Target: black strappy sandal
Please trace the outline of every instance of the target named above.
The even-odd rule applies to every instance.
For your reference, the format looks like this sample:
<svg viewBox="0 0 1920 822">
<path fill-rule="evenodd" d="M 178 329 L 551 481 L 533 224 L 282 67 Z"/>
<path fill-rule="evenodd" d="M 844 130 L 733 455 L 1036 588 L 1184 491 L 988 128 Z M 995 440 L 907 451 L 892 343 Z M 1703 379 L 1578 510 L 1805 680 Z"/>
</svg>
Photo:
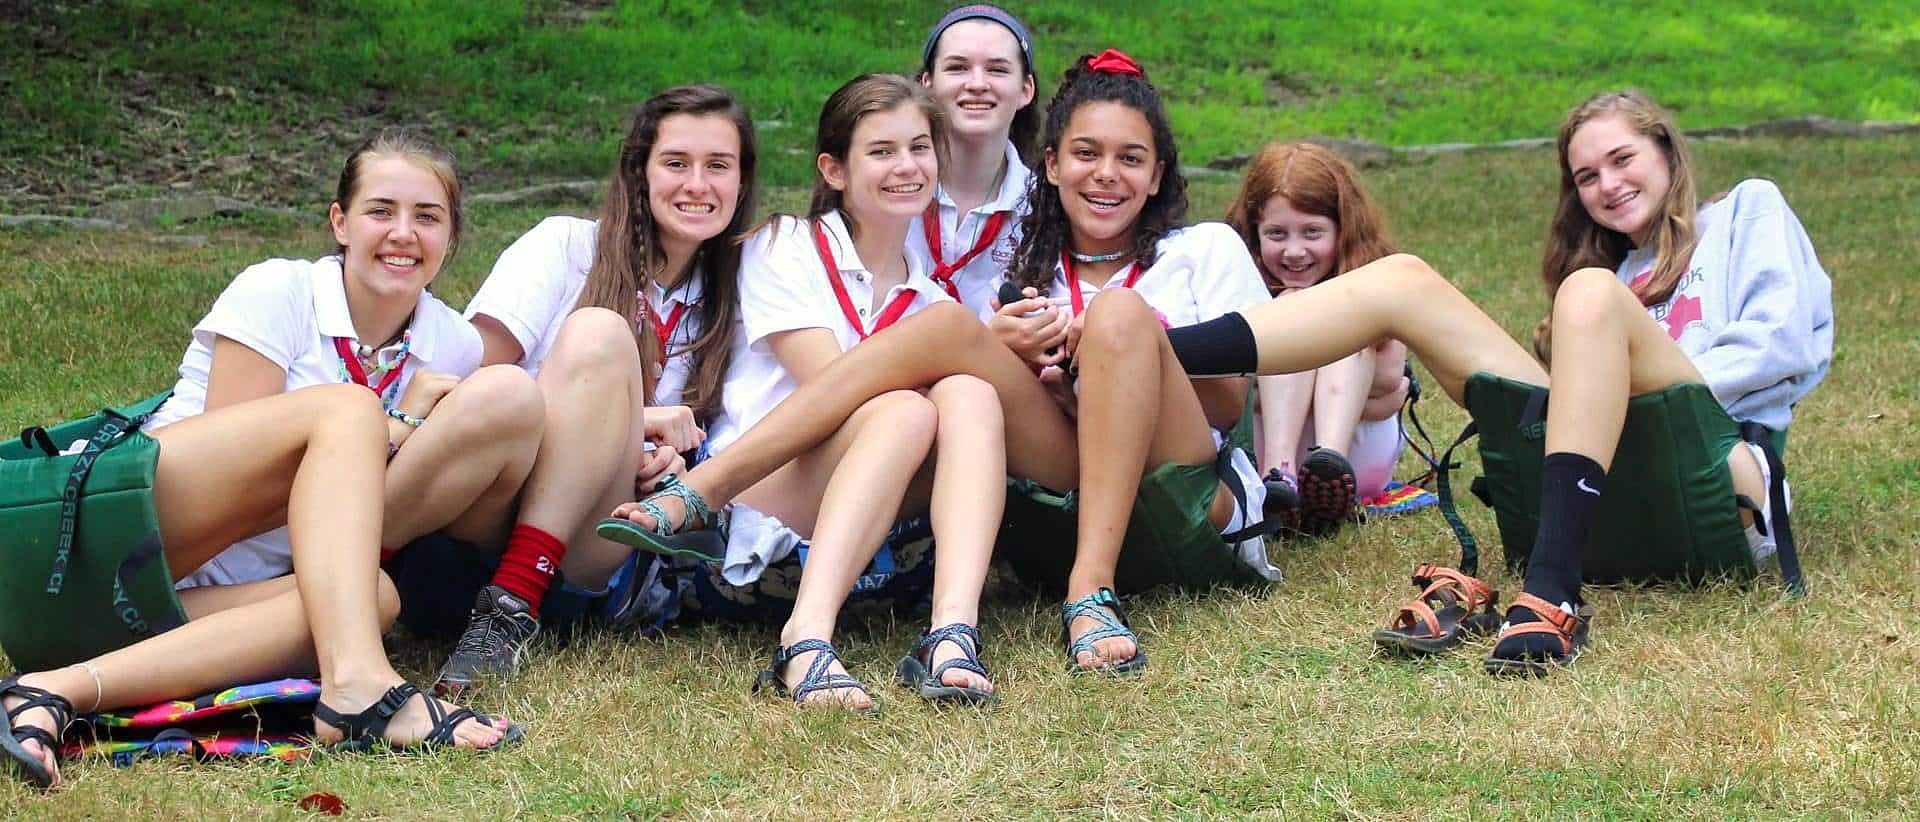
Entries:
<svg viewBox="0 0 1920 822">
<path fill-rule="evenodd" d="M 37 741 L 51 753 L 56 763 L 60 760 L 60 735 L 73 720 L 74 710 L 69 700 L 44 689 L 20 684 L 20 675 L 0 681 L 0 698 L 12 696 L 23 698 L 24 702 L 6 711 L 7 728 L 0 735 L 0 750 L 4 750 L 10 768 L 22 774 L 29 783 L 40 789 L 53 787 L 57 772 L 49 770 L 22 744 L 29 740 Z M 45 709 L 53 715 L 58 731 L 52 734 L 38 727 L 15 725 L 16 718 L 32 709 Z"/>
<path fill-rule="evenodd" d="M 336 746 L 344 750 L 363 751 L 382 746 L 401 752 L 424 751 L 457 746 L 454 734 L 458 725 L 471 717 L 492 728 L 493 720 L 466 708 L 448 711 L 438 699 L 425 695 L 417 686 L 404 682 L 388 689 L 378 701 L 359 713 L 346 715 L 322 703 L 316 703 L 313 714 L 315 719 L 341 732 L 345 739 Z M 414 696 L 422 696 L 432 724 L 427 734 L 420 742 L 409 745 L 394 745 L 381 737 L 394 715 Z M 510 723 L 501 739 L 493 745 L 475 750 L 490 751 L 519 741 L 523 735 L 522 725 Z"/>
</svg>

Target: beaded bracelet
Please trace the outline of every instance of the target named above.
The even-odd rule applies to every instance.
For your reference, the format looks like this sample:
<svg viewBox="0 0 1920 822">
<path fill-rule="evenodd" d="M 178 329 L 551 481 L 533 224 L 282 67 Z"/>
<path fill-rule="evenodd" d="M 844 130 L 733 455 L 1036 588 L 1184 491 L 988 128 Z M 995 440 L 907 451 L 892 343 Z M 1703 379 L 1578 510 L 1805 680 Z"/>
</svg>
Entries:
<svg viewBox="0 0 1920 822">
<path fill-rule="evenodd" d="M 397 420 L 411 427 L 420 427 L 424 421 L 424 417 L 416 417 L 408 414 L 396 408 L 387 410 L 387 415 L 393 419 Z"/>
</svg>

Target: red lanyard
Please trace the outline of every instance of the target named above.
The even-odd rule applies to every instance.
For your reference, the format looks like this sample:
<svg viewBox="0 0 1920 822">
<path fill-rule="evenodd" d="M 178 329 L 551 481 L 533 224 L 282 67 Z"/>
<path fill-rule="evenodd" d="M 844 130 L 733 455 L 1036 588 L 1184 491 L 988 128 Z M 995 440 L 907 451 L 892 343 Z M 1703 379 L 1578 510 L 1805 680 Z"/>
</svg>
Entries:
<svg viewBox="0 0 1920 822">
<path fill-rule="evenodd" d="M 824 229 L 817 218 L 812 226 L 817 249 L 824 266 L 828 281 L 839 303 L 844 316 L 862 341 L 867 339 L 870 335 L 886 328 L 903 316 L 916 294 L 912 289 L 905 289 L 893 298 L 877 315 L 871 333 L 866 329 L 841 278 Z"/>
<path fill-rule="evenodd" d="M 651 306 L 650 301 L 645 295 L 641 295 L 641 307 L 654 328 L 654 332 L 660 344 L 659 362 L 664 365 L 669 356 L 668 346 L 673 333 L 682 319 L 688 307 L 687 302 L 678 303 L 663 322 Z"/>
<path fill-rule="evenodd" d="M 1074 315 L 1079 315 L 1084 312 L 1084 303 L 1079 280 L 1073 271 L 1073 262 L 1068 252 L 1063 251 L 1061 259 L 1062 268 L 1070 291 L 1070 296 Z M 1143 272 L 1136 263 L 1129 263 L 1129 272 L 1127 277 L 1120 287 L 1127 288 L 1133 288 Z"/>
<path fill-rule="evenodd" d="M 943 247 L 937 201 L 930 204 L 923 218 L 923 224 L 934 266 L 931 279 L 942 286 L 951 297 L 958 302 L 961 298 L 953 278 L 955 273 L 964 268 L 975 258 L 993 244 L 1002 226 L 1011 213 L 1005 210 L 994 212 L 987 221 L 973 247 L 950 265 L 942 261 Z"/>
<path fill-rule="evenodd" d="M 406 361 L 410 355 L 410 351 L 403 351 L 382 378 L 377 386 L 370 383 L 368 375 L 348 338 L 334 337 L 336 351 L 352 381 L 370 389 L 378 396 L 384 397 L 386 392 L 400 376 Z"/>
</svg>

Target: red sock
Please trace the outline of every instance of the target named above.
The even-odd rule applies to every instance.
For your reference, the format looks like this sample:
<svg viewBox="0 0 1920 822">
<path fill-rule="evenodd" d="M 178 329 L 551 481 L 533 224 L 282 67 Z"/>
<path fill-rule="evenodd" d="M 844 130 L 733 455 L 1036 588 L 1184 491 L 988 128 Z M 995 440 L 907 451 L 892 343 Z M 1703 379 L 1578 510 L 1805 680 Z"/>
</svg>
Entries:
<svg viewBox="0 0 1920 822">
<path fill-rule="evenodd" d="M 528 602 L 531 616 L 538 617 L 540 604 L 551 583 L 566 549 L 564 543 L 554 536 L 534 526 L 521 524 L 515 527 L 503 552 L 499 566 L 491 583 L 501 587 Z"/>
</svg>

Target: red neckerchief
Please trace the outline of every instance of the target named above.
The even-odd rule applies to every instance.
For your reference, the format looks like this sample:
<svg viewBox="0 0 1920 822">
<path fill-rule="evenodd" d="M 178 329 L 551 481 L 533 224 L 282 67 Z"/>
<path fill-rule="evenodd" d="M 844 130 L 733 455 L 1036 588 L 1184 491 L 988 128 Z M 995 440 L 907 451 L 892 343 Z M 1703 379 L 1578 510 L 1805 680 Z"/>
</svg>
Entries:
<svg viewBox="0 0 1920 822">
<path fill-rule="evenodd" d="M 683 318 L 688 306 L 685 302 L 679 303 L 664 320 L 654 311 L 647 296 L 642 295 L 640 300 L 641 308 L 652 325 L 660 346 L 659 362 L 663 366 L 668 358 L 668 346 L 673 333 Z"/>
<path fill-rule="evenodd" d="M 1084 304 L 1079 281 L 1073 269 L 1073 262 L 1069 252 L 1062 251 L 1061 262 L 1065 278 L 1069 286 L 1073 314 L 1077 316 L 1084 312 Z M 1129 262 L 1129 275 L 1119 287 L 1133 288 L 1144 271 L 1135 262 Z"/>
<path fill-rule="evenodd" d="M 828 282 L 838 301 L 844 316 L 862 340 L 886 328 L 903 316 L 916 295 L 912 289 L 904 290 L 893 298 L 876 316 L 872 332 L 866 329 L 842 281 L 825 232 L 819 219 L 812 221 L 817 250 L 824 265 Z"/>
<path fill-rule="evenodd" d="M 377 386 L 370 383 L 368 375 L 356 352 L 352 343 L 346 337 L 333 337 L 336 351 L 353 382 L 368 388 L 378 396 L 384 397 L 386 392 L 400 376 L 406 361 L 410 355 L 410 351 L 403 352 L 384 375 Z"/>
<path fill-rule="evenodd" d="M 958 302 L 961 298 L 953 276 L 994 243 L 999 231 L 1011 212 L 1003 210 L 994 212 L 987 221 L 973 247 L 950 265 L 942 261 L 943 247 L 938 209 L 938 201 L 931 202 L 922 220 L 934 266 L 930 277 Z"/>
</svg>

